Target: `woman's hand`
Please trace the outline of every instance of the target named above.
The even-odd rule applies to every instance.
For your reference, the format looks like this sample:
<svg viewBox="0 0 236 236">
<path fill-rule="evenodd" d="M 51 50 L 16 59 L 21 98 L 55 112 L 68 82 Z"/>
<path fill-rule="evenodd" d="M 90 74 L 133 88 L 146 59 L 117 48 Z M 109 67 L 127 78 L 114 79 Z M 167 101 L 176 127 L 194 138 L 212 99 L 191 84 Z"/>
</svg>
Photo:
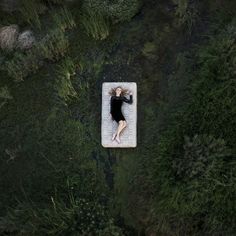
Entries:
<svg viewBox="0 0 236 236">
<path fill-rule="evenodd" d="M 132 91 L 131 92 L 130 90 L 129 95 L 132 95 Z"/>
</svg>

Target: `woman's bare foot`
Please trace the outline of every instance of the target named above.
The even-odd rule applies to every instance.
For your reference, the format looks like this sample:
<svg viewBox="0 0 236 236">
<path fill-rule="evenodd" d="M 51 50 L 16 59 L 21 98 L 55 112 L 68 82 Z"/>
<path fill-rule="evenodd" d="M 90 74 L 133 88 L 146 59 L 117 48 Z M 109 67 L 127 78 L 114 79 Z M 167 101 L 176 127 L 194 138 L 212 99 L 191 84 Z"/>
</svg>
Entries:
<svg viewBox="0 0 236 236">
<path fill-rule="evenodd" d="M 115 139 L 118 143 L 120 143 L 120 139 L 117 135 Z"/>
<path fill-rule="evenodd" d="M 112 142 L 114 140 L 117 134 L 118 133 L 114 133 L 112 138 Z"/>
</svg>

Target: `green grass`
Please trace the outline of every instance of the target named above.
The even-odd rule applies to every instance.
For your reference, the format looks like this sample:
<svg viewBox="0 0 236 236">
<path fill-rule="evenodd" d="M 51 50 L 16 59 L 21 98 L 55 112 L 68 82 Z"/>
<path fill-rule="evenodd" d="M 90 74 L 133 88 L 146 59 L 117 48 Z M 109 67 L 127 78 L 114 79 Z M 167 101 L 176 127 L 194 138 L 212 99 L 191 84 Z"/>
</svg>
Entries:
<svg viewBox="0 0 236 236">
<path fill-rule="evenodd" d="M 42 27 L 40 19 L 40 14 L 41 14 L 46 10 L 46 6 L 39 2 L 41 1 L 37 0 L 31 0 L 33 1 L 22 0 L 20 4 L 21 4 L 20 12 L 23 19 L 29 24 L 33 27 L 37 27 L 39 30 Z"/>
<path fill-rule="evenodd" d="M 106 39 L 109 35 L 110 28 L 109 23 L 109 22 L 102 14 L 94 12 L 90 10 L 88 10 L 82 14 L 81 21 L 87 34 L 92 37 L 96 40 L 102 40 Z"/>
</svg>

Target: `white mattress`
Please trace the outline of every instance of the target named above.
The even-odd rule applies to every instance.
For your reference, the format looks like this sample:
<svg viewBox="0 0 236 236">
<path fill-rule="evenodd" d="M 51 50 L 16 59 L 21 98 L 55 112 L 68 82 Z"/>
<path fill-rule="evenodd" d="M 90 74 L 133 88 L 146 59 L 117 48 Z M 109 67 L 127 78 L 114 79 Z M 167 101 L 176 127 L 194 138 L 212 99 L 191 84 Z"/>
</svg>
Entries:
<svg viewBox="0 0 236 236">
<path fill-rule="evenodd" d="M 106 148 L 132 148 L 137 146 L 137 86 L 135 82 L 104 82 L 102 88 L 102 108 L 101 131 L 101 138 L 102 146 Z M 119 144 L 116 140 L 112 141 L 112 135 L 116 130 L 119 124 L 115 120 L 113 121 L 110 117 L 110 100 L 111 96 L 109 93 L 111 87 L 121 86 L 126 89 L 132 90 L 133 98 L 133 103 L 129 104 L 124 101 L 122 107 L 122 112 L 127 122 L 127 125 L 123 131 L 121 132 L 120 137 L 121 142 Z M 125 96 L 129 99 L 129 95 Z"/>
</svg>

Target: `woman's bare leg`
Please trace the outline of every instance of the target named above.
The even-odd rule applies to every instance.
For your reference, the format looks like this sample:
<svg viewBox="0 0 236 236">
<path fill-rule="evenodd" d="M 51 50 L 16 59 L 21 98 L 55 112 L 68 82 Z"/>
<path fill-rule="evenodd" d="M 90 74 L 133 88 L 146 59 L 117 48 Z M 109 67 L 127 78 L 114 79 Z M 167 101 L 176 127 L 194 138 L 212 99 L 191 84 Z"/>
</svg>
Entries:
<svg viewBox="0 0 236 236">
<path fill-rule="evenodd" d="M 116 133 L 117 133 L 116 138 L 115 138 L 118 143 L 120 143 L 120 138 L 119 137 L 121 129 L 122 131 L 123 125 L 123 120 L 120 120 L 119 123 Z"/>
<path fill-rule="evenodd" d="M 116 137 L 118 132 L 121 125 L 121 123 L 119 121 L 117 129 L 113 135 L 112 138 L 112 142 Z"/>
<path fill-rule="evenodd" d="M 112 142 L 114 140 L 117 134 L 117 130 L 116 130 L 112 137 Z"/>
<path fill-rule="evenodd" d="M 120 142 L 120 134 L 122 131 L 127 125 L 126 121 L 122 120 L 121 121 L 120 119 L 119 124 L 117 131 L 116 139 L 118 142 L 119 144 Z"/>
<path fill-rule="evenodd" d="M 127 125 L 127 123 L 124 119 L 123 124 L 123 126 L 121 131 L 120 132 L 120 136 L 123 132 L 123 131 Z"/>
</svg>

